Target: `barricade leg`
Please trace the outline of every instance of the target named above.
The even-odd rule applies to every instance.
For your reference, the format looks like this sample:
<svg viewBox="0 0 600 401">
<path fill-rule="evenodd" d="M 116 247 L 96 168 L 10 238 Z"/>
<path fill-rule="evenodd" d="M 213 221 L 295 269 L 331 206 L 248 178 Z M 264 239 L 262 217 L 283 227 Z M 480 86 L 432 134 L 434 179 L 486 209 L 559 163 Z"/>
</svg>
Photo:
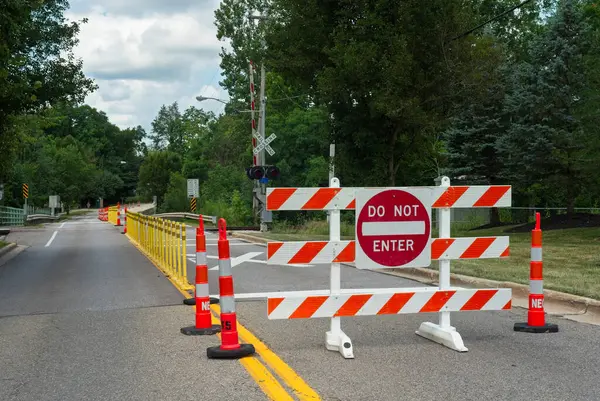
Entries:
<svg viewBox="0 0 600 401">
<path fill-rule="evenodd" d="M 341 329 L 341 317 L 331 317 L 330 331 L 326 332 L 326 349 L 340 352 L 344 358 L 349 359 L 354 358 L 352 343 L 350 339 Z M 330 210 L 329 222 L 330 241 L 340 241 L 341 237 L 340 210 Z M 330 273 L 330 290 L 332 296 L 340 294 L 341 284 L 341 268 L 340 263 L 332 263 Z M 338 178 L 332 178 L 330 187 L 337 188 L 341 186 Z"/>
<path fill-rule="evenodd" d="M 230 256 L 229 242 L 226 235 L 226 224 L 224 219 L 219 219 L 219 238 L 218 242 L 219 264 L 219 280 L 220 294 L 221 316 L 221 345 L 207 348 L 207 354 L 208 358 L 228 359 L 239 358 L 251 355 L 255 353 L 255 347 L 251 344 L 240 344 L 238 339 L 237 322 L 235 307 L 234 289 Z"/>
<path fill-rule="evenodd" d="M 203 277 L 204 275 L 203 270 L 198 271 L 198 266 L 206 266 L 206 280 L 207 289 L 206 296 L 209 296 L 208 279 L 208 268 L 206 264 L 206 239 L 204 230 L 203 217 L 201 214 L 199 217 L 199 226 L 196 231 L 196 277 L 195 281 L 197 286 L 199 282 L 199 274 Z M 190 306 L 197 305 L 197 299 L 198 297 L 196 292 L 195 296 L 183 300 L 183 303 Z M 209 304 L 218 304 L 219 300 L 213 297 L 209 297 Z M 187 253 L 187 246 L 186 251 Z"/>
<path fill-rule="evenodd" d="M 545 322 L 543 283 L 542 237 L 542 232 L 540 226 L 540 212 L 536 213 L 536 225 L 532 232 L 530 271 L 530 289 L 528 311 L 528 322 L 515 323 L 514 327 L 514 331 L 521 332 L 537 333 L 558 332 L 558 325 Z"/>
<path fill-rule="evenodd" d="M 457 351 L 462 352 L 468 351 L 460 335 L 450 323 L 450 312 L 440 312 L 439 324 L 428 322 L 422 323 L 416 333 L 418 335 Z M 439 238 L 451 238 L 451 208 L 440 208 L 438 212 Z M 450 260 L 439 260 L 439 290 L 447 290 L 450 288 Z M 450 179 L 447 177 L 443 177 L 441 183 L 441 187 L 450 187 Z"/>
</svg>

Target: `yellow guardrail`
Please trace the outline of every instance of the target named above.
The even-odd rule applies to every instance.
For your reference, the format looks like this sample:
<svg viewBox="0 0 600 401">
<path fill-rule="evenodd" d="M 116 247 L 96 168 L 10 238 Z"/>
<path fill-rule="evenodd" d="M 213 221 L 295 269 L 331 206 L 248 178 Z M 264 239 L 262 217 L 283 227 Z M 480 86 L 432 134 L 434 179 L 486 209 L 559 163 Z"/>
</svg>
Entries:
<svg viewBox="0 0 600 401">
<path fill-rule="evenodd" d="M 187 265 L 186 228 L 185 224 L 127 211 L 127 235 L 163 272 L 168 277 L 186 290 L 195 288 L 188 282 L 187 275 Z"/>
<path fill-rule="evenodd" d="M 118 224 L 117 223 L 117 220 L 118 210 L 116 206 L 110 206 L 108 209 L 108 221 L 114 225 Z"/>
</svg>

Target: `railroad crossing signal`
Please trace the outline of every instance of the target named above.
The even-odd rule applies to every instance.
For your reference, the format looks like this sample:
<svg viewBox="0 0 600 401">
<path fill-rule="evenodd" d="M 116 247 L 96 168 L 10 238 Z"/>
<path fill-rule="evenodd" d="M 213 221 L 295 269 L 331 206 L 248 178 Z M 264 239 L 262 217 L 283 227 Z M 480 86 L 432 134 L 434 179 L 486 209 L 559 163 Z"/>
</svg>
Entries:
<svg viewBox="0 0 600 401">
<path fill-rule="evenodd" d="M 28 199 L 29 195 L 29 189 L 28 184 L 23 183 L 22 190 L 24 199 Z"/>
<path fill-rule="evenodd" d="M 190 201 L 190 209 L 193 214 L 196 210 L 197 206 L 197 200 L 194 196 Z"/>
<path fill-rule="evenodd" d="M 268 152 L 270 156 L 274 156 L 275 152 L 271 147 L 270 144 L 275 138 L 276 140 L 276 136 L 275 134 L 271 134 L 266 140 L 263 140 L 261 136 L 255 133 L 254 137 L 257 141 L 257 144 L 253 151 L 255 155 L 259 153 L 262 149 L 264 149 Z"/>
</svg>

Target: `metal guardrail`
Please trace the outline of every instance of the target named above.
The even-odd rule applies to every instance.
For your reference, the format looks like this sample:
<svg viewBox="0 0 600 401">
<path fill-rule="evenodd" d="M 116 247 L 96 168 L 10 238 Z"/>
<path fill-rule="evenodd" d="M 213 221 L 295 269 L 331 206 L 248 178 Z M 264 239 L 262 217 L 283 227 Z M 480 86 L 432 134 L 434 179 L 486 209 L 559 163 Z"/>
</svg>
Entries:
<svg viewBox="0 0 600 401">
<path fill-rule="evenodd" d="M 170 218 L 168 217 L 175 218 L 184 218 L 196 220 L 199 219 L 200 215 L 191 213 L 183 212 L 172 212 L 170 213 L 166 213 L 154 214 L 153 217 Z M 217 216 L 210 216 L 202 215 L 203 221 L 207 222 L 211 222 L 213 224 L 217 224 Z"/>
<path fill-rule="evenodd" d="M 14 208 L 10 207 L 0 206 L 0 226 L 22 226 L 25 224 L 24 213 L 23 209 L 19 208 Z"/>
</svg>

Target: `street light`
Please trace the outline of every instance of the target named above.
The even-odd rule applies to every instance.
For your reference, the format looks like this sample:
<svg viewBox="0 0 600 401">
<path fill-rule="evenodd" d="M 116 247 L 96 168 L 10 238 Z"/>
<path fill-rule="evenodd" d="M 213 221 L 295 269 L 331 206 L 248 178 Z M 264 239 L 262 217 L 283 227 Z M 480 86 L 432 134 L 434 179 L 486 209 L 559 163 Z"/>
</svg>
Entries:
<svg viewBox="0 0 600 401">
<path fill-rule="evenodd" d="M 211 97 L 200 96 L 196 96 L 196 100 L 200 102 L 204 101 L 205 100 L 214 100 L 222 103 L 226 105 L 228 104 L 227 102 L 217 98 Z M 253 111 L 251 110 L 242 110 L 234 109 L 234 112 L 239 113 L 249 113 Z M 255 110 L 256 112 L 258 111 L 256 110 Z"/>
</svg>

